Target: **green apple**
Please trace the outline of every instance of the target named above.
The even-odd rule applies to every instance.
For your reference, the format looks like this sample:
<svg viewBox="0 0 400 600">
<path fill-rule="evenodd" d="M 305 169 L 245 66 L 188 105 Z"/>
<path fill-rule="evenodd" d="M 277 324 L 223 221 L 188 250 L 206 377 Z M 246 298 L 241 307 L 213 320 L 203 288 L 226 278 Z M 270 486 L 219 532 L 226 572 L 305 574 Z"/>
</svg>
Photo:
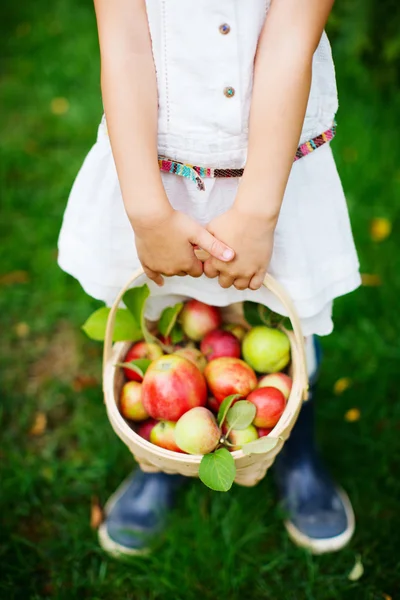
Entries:
<svg viewBox="0 0 400 600">
<path fill-rule="evenodd" d="M 259 437 L 257 429 L 254 425 L 249 425 L 248 427 L 242 430 L 231 430 L 228 436 L 228 441 L 234 445 L 233 447 L 229 447 L 230 450 L 233 451 L 241 449 L 243 445 L 244 445 L 255 440 Z"/>
<path fill-rule="evenodd" d="M 260 373 L 273 373 L 281 371 L 290 362 L 290 343 L 286 334 L 278 329 L 260 325 L 253 328 L 247 333 L 243 341 L 242 348 L 242 354 L 245 361 L 256 371 Z"/>
<path fill-rule="evenodd" d="M 217 424 L 215 417 L 210 410 L 203 407 L 195 407 L 187 412 L 176 422 L 175 439 L 177 445 L 181 450 L 190 454 L 207 454 L 213 451 L 217 446 L 220 440 L 221 432 Z"/>
</svg>

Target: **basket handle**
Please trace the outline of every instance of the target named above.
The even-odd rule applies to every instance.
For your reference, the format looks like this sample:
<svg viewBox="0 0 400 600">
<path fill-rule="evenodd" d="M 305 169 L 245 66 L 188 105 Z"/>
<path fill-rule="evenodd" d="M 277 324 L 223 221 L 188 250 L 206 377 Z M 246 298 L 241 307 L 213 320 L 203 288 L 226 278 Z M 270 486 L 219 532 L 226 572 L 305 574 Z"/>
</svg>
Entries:
<svg viewBox="0 0 400 600">
<path fill-rule="evenodd" d="M 300 321 L 293 304 L 285 289 L 271 275 L 266 274 L 263 285 L 275 295 L 286 309 L 292 325 L 296 345 L 300 355 L 300 370 L 299 375 L 301 378 L 303 390 L 303 397 L 305 401 L 308 397 L 308 382 L 307 367 L 304 340 L 302 333 Z M 119 293 L 116 298 L 111 308 L 107 322 L 104 342 L 103 357 L 103 371 L 110 358 L 112 350 L 112 338 L 117 310 L 124 294 L 135 282 L 138 278 L 145 273 L 141 267 L 135 271 L 133 275 Z"/>
</svg>

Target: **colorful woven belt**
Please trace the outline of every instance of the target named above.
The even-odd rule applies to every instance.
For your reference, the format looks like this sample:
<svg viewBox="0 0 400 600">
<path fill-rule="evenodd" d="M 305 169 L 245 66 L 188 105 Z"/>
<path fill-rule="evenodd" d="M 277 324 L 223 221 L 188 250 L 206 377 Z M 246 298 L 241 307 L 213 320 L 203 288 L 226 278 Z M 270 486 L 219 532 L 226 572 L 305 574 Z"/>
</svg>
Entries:
<svg viewBox="0 0 400 600">
<path fill-rule="evenodd" d="M 226 169 L 202 167 L 186 164 L 160 156 L 159 161 L 160 171 L 167 172 L 191 179 L 197 186 L 199 190 L 204 191 L 205 189 L 203 178 L 233 178 L 242 177 L 245 168 L 233 169 Z M 314 151 L 324 144 L 332 140 L 336 133 L 336 123 L 334 123 L 331 128 L 312 139 L 300 145 L 297 150 L 294 158 L 294 162 Z"/>
</svg>

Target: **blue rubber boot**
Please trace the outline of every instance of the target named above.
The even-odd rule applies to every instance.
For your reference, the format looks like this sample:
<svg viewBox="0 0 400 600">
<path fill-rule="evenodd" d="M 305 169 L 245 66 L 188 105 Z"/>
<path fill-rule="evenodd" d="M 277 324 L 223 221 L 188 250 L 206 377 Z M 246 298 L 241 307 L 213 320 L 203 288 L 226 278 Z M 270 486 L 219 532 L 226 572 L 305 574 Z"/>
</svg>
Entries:
<svg viewBox="0 0 400 600">
<path fill-rule="evenodd" d="M 355 527 L 354 513 L 349 499 L 346 493 L 335 485 L 319 456 L 315 443 L 314 420 L 315 384 L 321 357 L 318 342 L 314 341 L 317 360 L 317 368 L 310 380 L 310 399 L 303 404 L 298 420 L 282 450 L 275 460 L 274 473 L 284 510 L 288 516 L 285 526 L 291 539 L 298 545 L 307 548 L 315 554 L 336 551 L 345 546 L 352 537 Z"/>
<path fill-rule="evenodd" d="M 133 556 L 148 553 L 150 542 L 165 528 L 167 511 L 172 508 L 176 492 L 188 478 L 177 475 L 169 475 L 162 473 L 145 473 L 137 468 L 120 486 L 108 501 L 105 507 L 105 519 L 98 531 L 100 546 L 109 554 L 117 558 Z"/>
</svg>

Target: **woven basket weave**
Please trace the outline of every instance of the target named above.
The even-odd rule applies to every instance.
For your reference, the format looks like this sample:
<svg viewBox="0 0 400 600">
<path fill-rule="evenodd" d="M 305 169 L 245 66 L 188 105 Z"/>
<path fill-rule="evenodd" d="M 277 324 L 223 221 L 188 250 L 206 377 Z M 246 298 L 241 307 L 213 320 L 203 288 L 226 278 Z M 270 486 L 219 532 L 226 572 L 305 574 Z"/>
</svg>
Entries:
<svg viewBox="0 0 400 600">
<path fill-rule="evenodd" d="M 139 436 L 128 424 L 119 412 L 118 405 L 121 389 L 125 381 L 122 369 L 114 365 L 123 361 L 131 342 L 119 342 L 112 345 L 112 337 L 117 309 L 125 292 L 144 274 L 140 268 L 120 292 L 113 305 L 109 314 L 104 345 L 103 368 L 103 386 L 108 417 L 115 432 L 130 450 L 144 472 L 161 472 L 197 477 L 202 456 L 181 454 L 156 446 Z M 263 478 L 288 437 L 295 423 L 303 401 L 307 398 L 308 383 L 304 343 L 299 320 L 292 303 L 284 289 L 268 274 L 263 283 L 280 301 L 286 309 L 294 331 L 286 331 L 291 345 L 291 373 L 293 380 L 292 389 L 282 416 L 269 436 L 279 438 L 277 445 L 271 450 L 262 454 L 245 455 L 241 450 L 234 451 L 232 455 L 236 464 L 236 483 L 247 486 L 253 486 Z M 222 311 L 224 321 L 238 323 L 242 317 L 240 305 L 233 305 Z"/>
</svg>

